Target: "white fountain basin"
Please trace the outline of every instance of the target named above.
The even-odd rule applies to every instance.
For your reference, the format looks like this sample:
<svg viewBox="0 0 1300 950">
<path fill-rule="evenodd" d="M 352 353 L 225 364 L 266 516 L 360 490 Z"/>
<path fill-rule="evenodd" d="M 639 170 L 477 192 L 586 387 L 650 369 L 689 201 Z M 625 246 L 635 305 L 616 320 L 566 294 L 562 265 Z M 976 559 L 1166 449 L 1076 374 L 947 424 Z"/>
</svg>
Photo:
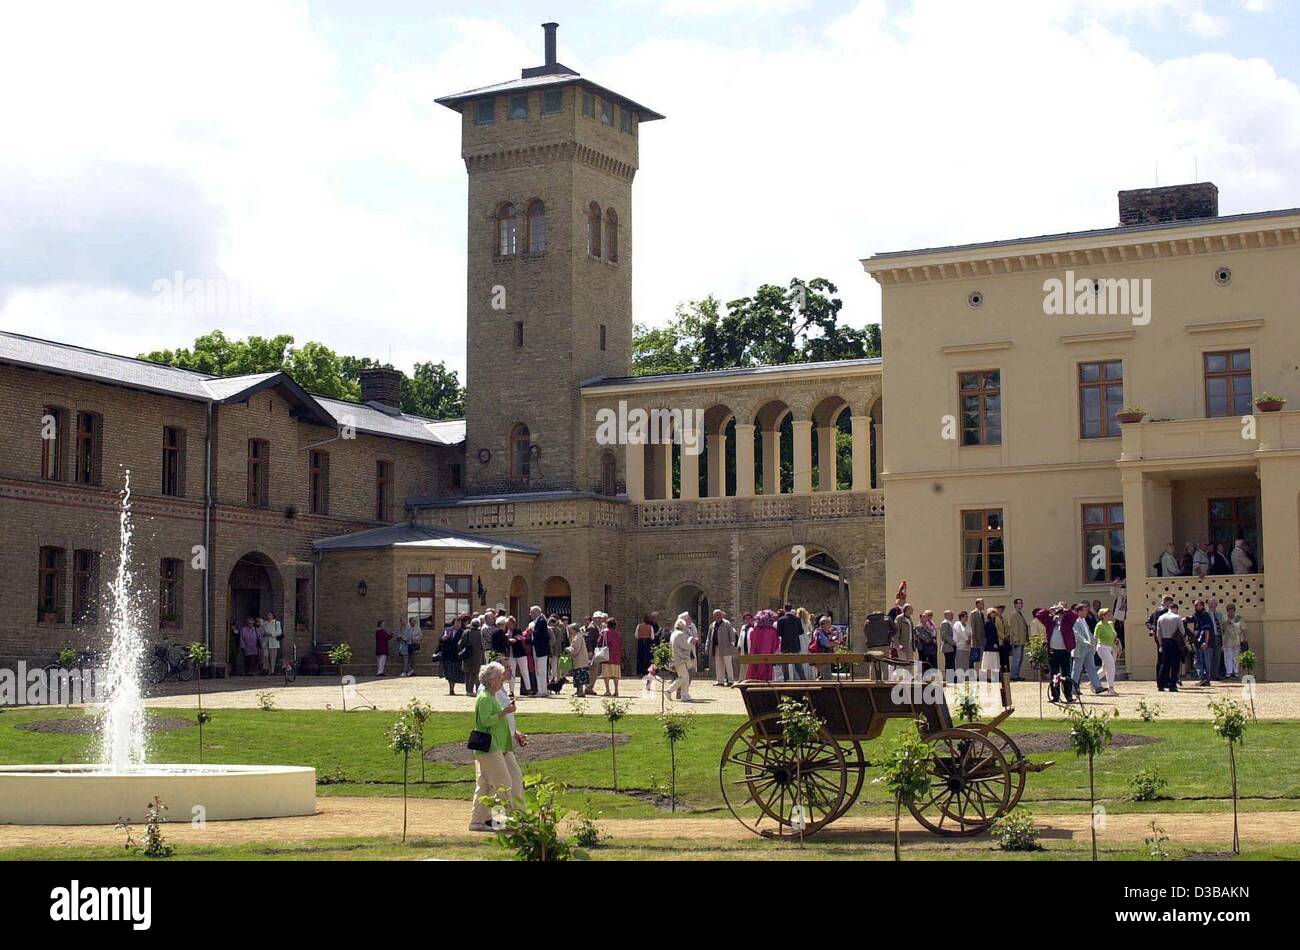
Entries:
<svg viewBox="0 0 1300 950">
<path fill-rule="evenodd" d="M 169 822 L 269 818 L 315 814 L 316 769 L 307 767 L 240 765 L 154 764 L 118 773 L 99 765 L 36 765 L 0 766 L 0 824 L 43 825 L 112 824 L 121 819 L 138 823 L 145 819 L 148 806 L 157 795 L 168 808 L 164 814 Z"/>
</svg>

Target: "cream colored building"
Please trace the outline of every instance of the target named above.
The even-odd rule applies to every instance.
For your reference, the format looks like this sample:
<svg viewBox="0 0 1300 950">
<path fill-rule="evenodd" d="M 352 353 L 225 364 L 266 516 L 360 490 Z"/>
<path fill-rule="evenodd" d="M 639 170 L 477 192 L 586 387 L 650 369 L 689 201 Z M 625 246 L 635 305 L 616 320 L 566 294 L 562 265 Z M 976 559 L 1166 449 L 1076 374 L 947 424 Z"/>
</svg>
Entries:
<svg viewBox="0 0 1300 950">
<path fill-rule="evenodd" d="M 1253 403 L 1264 391 L 1300 401 L 1300 209 L 1219 217 L 1213 184 L 1120 192 L 1121 227 L 874 255 L 863 264 L 883 289 L 884 396 L 891 411 L 885 422 L 882 482 L 889 501 L 886 517 L 887 589 L 907 578 L 912 601 L 932 608 L 970 608 L 976 597 L 1001 605 L 1023 597 L 1027 609 L 1064 599 L 1112 601 L 1108 578 L 1127 572 L 1129 669 L 1136 677 L 1154 676 L 1154 653 L 1142 621 L 1167 591 L 1188 608 L 1196 596 L 1238 604 L 1265 677 L 1300 678 L 1300 411 L 1258 412 Z M 1255 546 L 1256 573 L 1197 578 L 1151 576 L 1165 544 L 1246 538 Z M 1084 286 L 1071 315 L 1046 313 L 1051 279 L 1065 281 L 1068 272 Z M 1112 417 L 1121 406 L 1145 408 L 1145 421 L 1123 425 Z M 1120 291 L 1133 291 L 1126 309 Z"/>
</svg>

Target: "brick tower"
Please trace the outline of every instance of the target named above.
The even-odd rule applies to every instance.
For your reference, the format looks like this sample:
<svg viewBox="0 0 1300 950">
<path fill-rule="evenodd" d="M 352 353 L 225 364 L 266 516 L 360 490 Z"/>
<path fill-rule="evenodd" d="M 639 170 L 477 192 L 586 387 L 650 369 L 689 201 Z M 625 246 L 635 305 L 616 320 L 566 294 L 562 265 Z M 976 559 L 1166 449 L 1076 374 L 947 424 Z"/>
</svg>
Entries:
<svg viewBox="0 0 1300 950">
<path fill-rule="evenodd" d="M 556 60 L 556 23 L 546 23 L 544 65 L 522 69 L 521 78 L 437 99 L 462 116 L 462 153 L 468 173 L 467 423 L 465 485 L 470 494 L 516 491 L 591 489 L 578 477 L 579 383 L 594 377 L 628 375 L 631 355 L 632 183 L 637 167 L 640 124 L 663 116 L 586 79 Z"/>
</svg>

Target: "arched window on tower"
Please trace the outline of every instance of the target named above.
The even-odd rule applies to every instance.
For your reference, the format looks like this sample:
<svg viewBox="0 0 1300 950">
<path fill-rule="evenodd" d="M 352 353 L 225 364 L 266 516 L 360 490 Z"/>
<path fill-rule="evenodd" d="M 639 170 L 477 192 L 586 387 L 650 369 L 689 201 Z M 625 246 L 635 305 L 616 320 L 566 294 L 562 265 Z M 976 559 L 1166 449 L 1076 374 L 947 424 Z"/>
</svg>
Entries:
<svg viewBox="0 0 1300 950">
<path fill-rule="evenodd" d="M 529 428 L 523 424 L 518 424 L 511 430 L 510 443 L 511 473 L 512 480 L 525 482 L 530 479 L 531 469 L 532 446 Z"/>
<path fill-rule="evenodd" d="M 544 254 L 546 250 L 546 220 L 544 203 L 540 199 L 536 199 L 529 204 L 527 210 L 528 253 L 532 255 Z"/>
<path fill-rule="evenodd" d="M 594 201 L 589 204 L 588 217 L 588 252 L 590 256 L 600 258 L 602 253 L 602 216 L 600 206 Z"/>
<path fill-rule="evenodd" d="M 501 257 L 513 257 L 517 251 L 517 217 L 514 205 L 510 203 L 504 203 L 498 210 L 496 216 L 496 254 Z"/>
<path fill-rule="evenodd" d="M 618 218 L 614 209 L 610 208 L 606 211 L 605 223 L 607 254 L 607 259 L 612 262 L 618 262 L 618 237 L 619 231 Z"/>
</svg>

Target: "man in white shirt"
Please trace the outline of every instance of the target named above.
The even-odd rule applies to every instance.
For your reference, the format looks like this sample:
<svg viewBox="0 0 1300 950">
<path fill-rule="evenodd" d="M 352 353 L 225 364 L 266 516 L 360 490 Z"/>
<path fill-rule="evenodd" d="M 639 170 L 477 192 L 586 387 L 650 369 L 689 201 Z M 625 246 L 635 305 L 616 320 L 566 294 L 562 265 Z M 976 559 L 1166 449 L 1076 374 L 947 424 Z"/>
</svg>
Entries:
<svg viewBox="0 0 1300 950">
<path fill-rule="evenodd" d="M 278 671 L 277 658 L 281 648 L 282 634 L 282 625 L 276 618 L 273 612 L 268 611 L 262 625 L 266 638 L 265 642 L 266 646 L 268 673 L 273 675 Z"/>
<path fill-rule="evenodd" d="M 1182 642 L 1184 634 L 1183 619 L 1176 610 L 1176 605 L 1172 598 L 1166 598 L 1166 611 L 1157 619 L 1155 635 L 1158 649 L 1157 682 L 1159 691 L 1178 692 L 1178 674 L 1182 661 Z"/>
</svg>

